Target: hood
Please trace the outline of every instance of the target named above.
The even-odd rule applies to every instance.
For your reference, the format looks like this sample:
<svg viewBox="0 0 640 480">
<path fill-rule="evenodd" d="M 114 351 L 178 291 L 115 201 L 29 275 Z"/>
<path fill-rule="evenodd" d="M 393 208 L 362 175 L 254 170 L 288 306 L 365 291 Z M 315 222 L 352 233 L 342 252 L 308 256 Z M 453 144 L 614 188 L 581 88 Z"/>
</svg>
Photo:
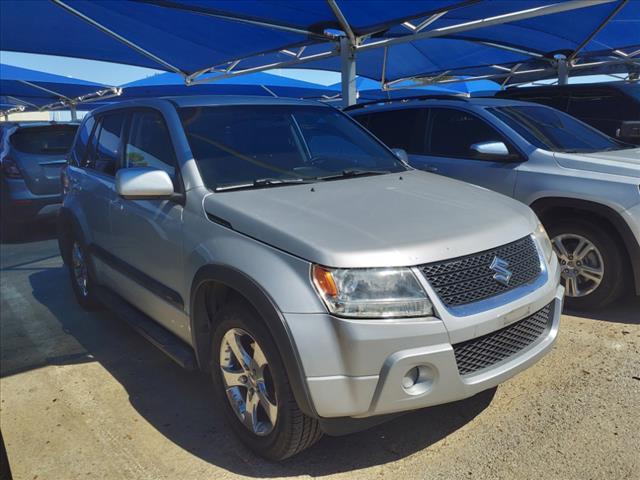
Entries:
<svg viewBox="0 0 640 480">
<path fill-rule="evenodd" d="M 230 223 L 233 229 L 279 249 L 312 262 L 331 267 L 359 267 L 412 266 L 480 252 L 521 238 L 534 231 L 538 220 L 528 207 L 507 197 L 479 187 L 425 172 L 408 171 L 402 173 L 337 180 L 310 184 L 213 193 L 204 199 L 205 211 Z"/>
<path fill-rule="evenodd" d="M 629 149 L 605 152 L 572 154 L 574 153 L 554 153 L 556 160 L 562 167 L 574 169 L 616 175 L 640 178 L 640 148 Z"/>
</svg>

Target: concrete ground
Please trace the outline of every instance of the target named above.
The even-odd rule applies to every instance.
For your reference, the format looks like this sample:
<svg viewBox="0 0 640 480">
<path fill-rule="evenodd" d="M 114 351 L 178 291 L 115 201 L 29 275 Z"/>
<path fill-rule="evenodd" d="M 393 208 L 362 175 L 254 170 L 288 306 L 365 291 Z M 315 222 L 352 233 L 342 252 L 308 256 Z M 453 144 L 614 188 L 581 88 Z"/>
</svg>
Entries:
<svg viewBox="0 0 640 480">
<path fill-rule="evenodd" d="M 28 242 L 1 245 L 1 396 L 0 425 L 14 479 L 202 479 L 320 477 L 351 480 L 376 478 L 421 479 L 640 479 L 640 298 L 630 298 L 589 318 L 564 315 L 556 349 L 535 366 L 494 390 L 460 402 L 409 414 L 377 428 L 342 438 L 324 438 L 312 449 L 282 464 L 268 463 L 245 450 L 212 407 L 208 377 L 185 372 L 108 312 L 86 314 L 76 305 L 51 232 L 32 232 Z"/>
</svg>

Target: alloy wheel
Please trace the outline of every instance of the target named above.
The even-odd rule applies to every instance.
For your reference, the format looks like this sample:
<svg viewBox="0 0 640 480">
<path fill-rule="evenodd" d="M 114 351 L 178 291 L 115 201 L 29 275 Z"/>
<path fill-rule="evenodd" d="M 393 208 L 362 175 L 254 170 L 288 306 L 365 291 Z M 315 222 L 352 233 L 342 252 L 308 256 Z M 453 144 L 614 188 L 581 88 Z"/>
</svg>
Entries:
<svg viewBox="0 0 640 480">
<path fill-rule="evenodd" d="M 72 249 L 72 263 L 73 275 L 77 285 L 81 293 L 85 298 L 88 294 L 88 272 L 85 259 L 81 248 L 78 242 L 74 242 Z"/>
<path fill-rule="evenodd" d="M 565 294 L 570 297 L 583 297 L 589 295 L 599 287 L 604 277 L 604 263 L 603 258 L 599 250 L 589 239 L 577 234 L 568 233 L 557 235 L 551 240 L 561 266 L 561 274 L 566 290 Z"/>
<path fill-rule="evenodd" d="M 275 386 L 268 361 L 261 347 L 251 334 L 239 328 L 232 328 L 223 335 L 220 350 L 220 367 L 227 398 L 235 414 L 245 427 L 258 436 L 265 436 L 273 431 L 278 417 L 278 406 L 275 391 Z"/>
</svg>

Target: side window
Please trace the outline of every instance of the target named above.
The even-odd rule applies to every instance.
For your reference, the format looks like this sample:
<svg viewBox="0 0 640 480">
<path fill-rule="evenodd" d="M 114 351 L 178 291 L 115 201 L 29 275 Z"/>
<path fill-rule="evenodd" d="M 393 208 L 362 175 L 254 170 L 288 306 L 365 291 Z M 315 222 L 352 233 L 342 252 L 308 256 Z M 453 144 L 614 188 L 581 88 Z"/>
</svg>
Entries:
<svg viewBox="0 0 640 480">
<path fill-rule="evenodd" d="M 106 114 L 99 120 L 99 124 L 96 128 L 92 141 L 92 150 L 85 163 L 84 167 L 109 175 L 114 175 L 116 170 L 120 153 L 122 133 L 122 129 L 125 117 L 123 113 Z"/>
<path fill-rule="evenodd" d="M 568 113 L 578 118 L 596 118 L 618 120 L 621 116 L 621 112 L 625 112 L 628 107 L 625 98 L 621 95 L 614 92 L 602 91 L 596 91 L 578 92 L 574 92 L 571 96 Z"/>
<path fill-rule="evenodd" d="M 84 166 L 84 162 L 87 155 L 87 149 L 90 138 L 95 122 L 95 117 L 89 116 L 79 129 L 71 156 L 71 164 Z"/>
<path fill-rule="evenodd" d="M 507 146 L 509 145 L 501 134 L 483 120 L 470 113 L 460 110 L 444 108 L 431 108 L 431 130 L 428 140 L 430 146 L 429 153 L 433 155 L 474 159 L 474 154 L 471 148 L 472 144 L 487 142 L 504 142 Z"/>
<path fill-rule="evenodd" d="M 367 128 L 390 148 L 402 148 L 408 152 L 417 154 L 424 153 L 424 136 L 426 124 L 425 120 L 427 112 L 425 109 L 408 108 L 406 109 L 392 110 L 379 112 L 370 114 Z"/>
<path fill-rule="evenodd" d="M 168 130 L 162 117 L 159 113 L 150 111 L 133 112 L 130 129 L 125 151 L 124 167 L 140 167 L 144 166 L 157 168 L 165 171 L 174 178 L 176 171 L 176 162 L 173 147 Z"/>
</svg>

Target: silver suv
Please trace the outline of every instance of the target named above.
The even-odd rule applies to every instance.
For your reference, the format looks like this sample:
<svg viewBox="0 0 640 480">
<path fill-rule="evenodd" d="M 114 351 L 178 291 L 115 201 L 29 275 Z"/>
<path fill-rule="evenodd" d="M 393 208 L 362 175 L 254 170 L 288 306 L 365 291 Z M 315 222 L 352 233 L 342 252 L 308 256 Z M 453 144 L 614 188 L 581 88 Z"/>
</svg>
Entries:
<svg viewBox="0 0 640 480">
<path fill-rule="evenodd" d="M 376 424 L 391 414 L 462 399 L 495 386 L 536 362 L 552 347 L 557 335 L 563 295 L 558 264 L 546 233 L 529 207 L 488 190 L 412 169 L 343 112 L 317 102 L 243 97 L 183 97 L 130 102 L 99 109 L 83 120 L 63 178 L 64 202 L 59 219 L 61 252 L 69 268 L 73 289 L 80 304 L 89 309 L 106 304 L 184 367 L 211 372 L 218 402 L 238 436 L 255 452 L 272 459 L 284 459 L 312 445 L 323 433 L 342 434 Z"/>
<path fill-rule="evenodd" d="M 450 97 L 417 99 L 351 108 L 350 113 L 388 145 L 406 149 L 412 166 L 491 189 L 522 201 L 534 210 L 547 228 L 562 266 L 562 279 L 567 292 L 566 306 L 577 309 L 591 309 L 606 306 L 631 289 L 640 295 L 640 148 L 611 138 L 565 113 L 546 106 L 506 99 Z"/>
</svg>

